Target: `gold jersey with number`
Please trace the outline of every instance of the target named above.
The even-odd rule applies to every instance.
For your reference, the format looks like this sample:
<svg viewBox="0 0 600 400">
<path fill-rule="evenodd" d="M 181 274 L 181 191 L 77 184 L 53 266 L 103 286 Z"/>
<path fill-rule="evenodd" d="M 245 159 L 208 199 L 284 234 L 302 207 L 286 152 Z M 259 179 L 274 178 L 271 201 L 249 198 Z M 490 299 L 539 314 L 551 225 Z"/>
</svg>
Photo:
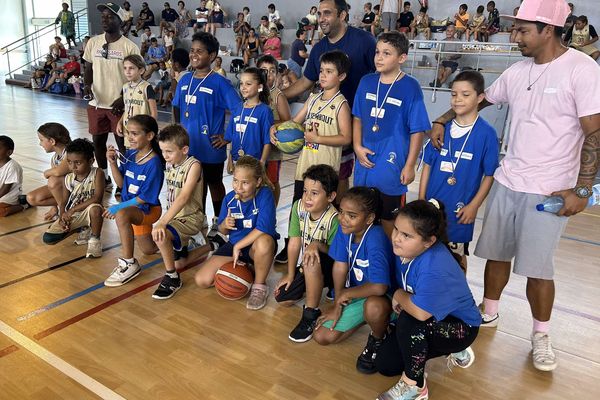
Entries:
<svg viewBox="0 0 600 400">
<path fill-rule="evenodd" d="M 77 181 L 74 173 L 68 173 L 65 177 L 64 183 L 66 188 L 70 193 L 65 209 L 68 210 L 88 200 L 94 196 L 96 188 L 95 183 L 97 171 L 97 167 L 92 167 L 89 174 L 81 181 Z"/>
<path fill-rule="evenodd" d="M 282 122 L 279 115 L 277 108 L 278 101 L 287 101 L 285 97 L 279 88 L 273 87 L 270 91 L 270 103 L 269 105 L 273 113 L 274 121 L 276 123 Z M 268 158 L 268 161 L 277 161 L 283 159 L 283 154 L 277 147 L 272 145 Z"/>
<path fill-rule="evenodd" d="M 125 137 L 125 144 L 127 148 L 129 148 L 129 144 L 127 136 L 127 123 L 130 118 L 136 115 L 151 115 L 151 111 L 147 94 L 148 88 L 152 84 L 142 79 L 140 82 L 132 87 L 129 82 L 123 85 L 123 92 L 124 109 L 123 118 L 123 133 Z"/>
<path fill-rule="evenodd" d="M 169 209 L 180 194 L 183 188 L 190 170 L 193 165 L 200 162 L 195 157 L 189 156 L 183 163 L 177 166 L 168 165 L 165 173 L 165 177 L 167 185 L 167 206 Z M 191 196 L 185 205 L 174 218 L 187 218 L 196 215 L 203 214 L 202 198 L 203 190 L 202 180 L 197 182 L 197 183 Z"/>
<path fill-rule="evenodd" d="M 316 130 L 319 136 L 334 136 L 339 134 L 338 117 L 339 112 L 343 104 L 348 102 L 340 92 L 334 99 L 323 100 L 320 92 L 311 95 L 307 101 L 309 104 L 305 121 L 305 126 L 313 126 Z M 298 162 L 295 176 L 295 180 L 302 180 L 302 175 L 310 166 L 318 164 L 324 164 L 329 165 L 339 172 L 341 162 L 342 146 L 332 146 L 306 142 L 301 152 Z"/>
<path fill-rule="evenodd" d="M 337 228 L 338 211 L 331 203 L 320 220 L 312 220 L 309 213 L 305 209 L 302 200 L 297 200 L 297 209 L 300 231 L 302 236 L 303 246 L 307 246 L 314 241 L 319 242 L 324 244 L 328 244 L 328 239 L 331 233 L 332 228 L 338 229 Z"/>
</svg>

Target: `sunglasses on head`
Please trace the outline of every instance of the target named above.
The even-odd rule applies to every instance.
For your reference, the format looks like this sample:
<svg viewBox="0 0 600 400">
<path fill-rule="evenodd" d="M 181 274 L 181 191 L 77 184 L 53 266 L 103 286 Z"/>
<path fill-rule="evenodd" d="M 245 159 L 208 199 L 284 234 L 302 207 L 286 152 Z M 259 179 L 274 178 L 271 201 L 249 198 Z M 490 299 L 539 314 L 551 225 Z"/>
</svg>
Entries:
<svg viewBox="0 0 600 400">
<path fill-rule="evenodd" d="M 102 49 L 101 54 L 103 58 L 108 59 L 109 50 L 108 47 L 109 45 L 107 41 L 106 43 L 102 45 Z"/>
</svg>

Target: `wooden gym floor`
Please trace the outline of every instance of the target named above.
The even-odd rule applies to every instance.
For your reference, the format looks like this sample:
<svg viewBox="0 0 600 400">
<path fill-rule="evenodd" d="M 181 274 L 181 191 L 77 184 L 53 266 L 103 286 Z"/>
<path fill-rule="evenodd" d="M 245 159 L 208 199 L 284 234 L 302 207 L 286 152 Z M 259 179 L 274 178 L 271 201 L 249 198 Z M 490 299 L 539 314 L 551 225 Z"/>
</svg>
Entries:
<svg viewBox="0 0 600 400">
<path fill-rule="evenodd" d="M 169 399 L 371 399 L 396 382 L 396 378 L 363 375 L 355 371 L 355 360 L 365 344 L 368 329 L 363 328 L 346 342 L 325 348 L 313 342 L 294 344 L 286 337 L 301 315 L 299 306 L 289 309 L 277 307 L 271 295 L 266 309 L 256 312 L 246 310 L 245 301 L 233 302 L 223 301 L 213 290 L 200 290 L 192 283 L 197 264 L 182 273 L 184 288 L 173 298 L 164 302 L 150 298 L 164 272 L 160 256 L 147 257 L 136 254 L 145 269 L 137 279 L 119 288 L 105 288 L 102 283 L 114 267 L 121 246 L 114 223 L 106 221 L 101 239 L 105 250 L 101 259 L 85 260 L 85 248 L 73 245 L 72 237 L 54 246 L 45 246 L 40 239 L 45 227 L 42 208 L 35 208 L 0 220 L 0 257 L 2 269 L 0 284 L 0 399 L 86 399 L 90 398 Z M 600 273 L 600 208 L 595 207 L 571 219 L 556 253 L 557 294 L 552 324 L 552 335 L 560 366 L 552 373 L 539 372 L 532 367 L 529 338 L 531 319 L 524 293 L 525 279 L 513 275 L 502 299 L 499 329 L 482 330 L 474 346 L 476 361 L 472 368 L 448 370 L 443 358 L 428 362 L 428 381 L 431 399 L 597 399 L 600 393 Z M 44 122 L 59 121 L 68 127 L 73 137 L 88 137 L 84 102 L 20 88 L 0 86 L 0 119 L 3 132 L 16 141 L 15 159 L 23 165 L 25 193 L 43 184 L 42 171 L 47 168 L 50 157 L 39 147 L 35 129 Z M 277 215 L 280 232 L 285 232 L 293 187 L 294 158 L 284 161 L 282 171 L 283 192 Z M 484 261 L 470 256 L 468 277 L 476 302 L 481 300 Z M 272 288 L 286 269 L 277 264 L 268 278 Z M 409 198 L 414 198 L 418 183 L 413 183 Z M 114 203 L 114 196 L 107 195 L 104 202 Z M 231 188 L 231 177 L 224 178 L 227 187 Z M 477 235 L 482 224 L 479 218 L 476 229 Z M 161 119 L 166 122 L 168 115 L 161 112 Z"/>
</svg>

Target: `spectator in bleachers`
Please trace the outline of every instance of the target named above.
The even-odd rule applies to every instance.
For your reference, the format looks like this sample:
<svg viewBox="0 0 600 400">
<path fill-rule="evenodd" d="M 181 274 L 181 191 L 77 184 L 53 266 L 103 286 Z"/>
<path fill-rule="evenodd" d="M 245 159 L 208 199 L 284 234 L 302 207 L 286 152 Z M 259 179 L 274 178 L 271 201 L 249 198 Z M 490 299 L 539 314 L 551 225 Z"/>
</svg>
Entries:
<svg viewBox="0 0 600 400">
<path fill-rule="evenodd" d="M 75 37 L 75 18 L 73 12 L 69 11 L 69 4 L 65 3 L 62 3 L 62 11 L 58 15 L 55 21 L 55 24 L 61 23 L 61 33 L 66 39 L 69 48 L 71 48 L 71 41 L 74 47 L 76 46 Z"/>
<path fill-rule="evenodd" d="M 151 39 L 156 37 L 155 36 L 151 31 L 151 27 L 146 27 L 143 29 L 143 33 L 141 36 L 140 45 L 141 55 L 144 57 L 149 48 L 151 44 Z"/>
<path fill-rule="evenodd" d="M 273 24 L 277 27 L 278 31 L 284 29 L 279 12 L 273 3 L 272 3 L 268 5 L 269 14 L 268 12 L 268 14 L 269 22 Z"/>
<path fill-rule="evenodd" d="M 127 1 L 123 2 L 124 19 L 121 24 L 121 28 L 122 34 L 126 37 L 127 37 L 131 29 L 133 22 L 134 17 L 131 8 L 131 4 Z"/>
<path fill-rule="evenodd" d="M 142 2 L 142 8 L 140 11 L 136 25 L 136 29 L 131 33 L 135 36 L 137 36 L 137 31 L 141 30 L 146 27 L 156 26 L 154 14 L 146 2 Z"/>
<path fill-rule="evenodd" d="M 42 91 L 46 91 L 56 82 L 62 82 L 66 83 L 68 79 L 74 76 L 81 76 L 81 66 L 77 59 L 77 55 L 69 55 L 69 61 L 60 67 L 56 67 L 51 73 L 47 82 Z"/>
<path fill-rule="evenodd" d="M 250 59 L 256 59 L 258 56 L 260 46 L 261 47 L 259 38 L 256 36 L 256 32 L 254 28 L 250 28 L 248 36 L 243 47 L 243 61 L 245 66 L 249 65 Z"/>
<path fill-rule="evenodd" d="M 410 11 L 411 7 L 411 3 L 409 1 L 405 1 L 403 5 L 403 10 L 400 14 L 397 21 L 396 25 L 396 29 L 400 32 L 407 34 L 410 32 L 410 27 L 414 19 L 414 14 Z"/>
<path fill-rule="evenodd" d="M 207 28 L 207 32 L 211 33 L 214 37 L 216 34 L 216 29 L 223 27 L 224 22 L 224 18 L 228 14 L 223 10 L 218 2 L 215 2 L 213 8 L 209 14 L 209 22 Z"/>
<path fill-rule="evenodd" d="M 484 13 L 485 7 L 481 5 L 477 7 L 476 15 L 474 15 L 467 32 L 467 41 L 471 40 L 470 39 L 470 35 L 473 34 L 474 41 L 480 41 L 482 35 L 487 29 L 485 22 L 486 22 L 486 19 L 483 13 Z"/>
<path fill-rule="evenodd" d="M 381 20 L 380 5 L 378 4 L 373 7 L 375 17 L 372 24 L 371 25 L 371 30 L 370 30 L 373 36 L 377 37 L 383 30 L 381 27 Z"/>
<path fill-rule="evenodd" d="M 458 13 L 454 14 L 456 35 L 457 39 L 461 39 L 463 34 L 467 31 L 470 17 L 469 13 L 467 12 L 468 8 L 468 5 L 463 3 L 459 7 Z M 468 41 L 468 35 L 467 38 Z"/>
<path fill-rule="evenodd" d="M 366 2 L 368 3 L 365 3 L 363 8 L 364 12 L 364 14 L 360 24 L 360 27 L 365 30 L 369 32 L 371 31 L 371 27 L 375 19 L 375 14 L 372 9 L 372 3 L 370 2 Z"/>
<path fill-rule="evenodd" d="M 483 41 L 488 42 L 490 36 L 499 32 L 500 30 L 500 17 L 498 9 L 497 9 L 494 1 L 487 2 L 487 10 L 489 13 L 486 26 L 486 30 L 483 34 Z"/>
<path fill-rule="evenodd" d="M 441 64 L 438 70 L 438 74 L 436 79 L 428 85 L 431 87 L 440 87 L 447 81 L 451 74 L 457 70 L 458 66 L 457 60 L 461 58 L 461 54 L 450 54 L 445 52 L 452 52 L 450 53 L 458 52 L 462 49 L 460 43 L 447 43 L 450 42 L 457 42 L 456 33 L 456 28 L 453 24 L 449 24 L 445 32 L 447 37 L 442 41 L 446 43 L 441 44 L 442 56 L 440 60 L 437 53 L 435 56 Z"/>
<path fill-rule="evenodd" d="M 398 17 L 400 6 L 400 0 L 381 0 L 380 4 L 381 20 L 381 26 L 384 32 L 388 32 L 395 29 L 396 23 Z"/>
<path fill-rule="evenodd" d="M 169 28 L 175 28 L 175 23 L 179 16 L 176 10 L 170 7 L 170 3 L 166 2 L 164 4 L 164 8 L 162 11 L 161 16 L 159 38 L 163 36 L 164 29 Z"/>
<path fill-rule="evenodd" d="M 209 12 L 208 8 L 206 6 L 206 0 L 202 0 L 199 7 L 195 11 L 196 22 L 194 26 L 194 33 L 199 30 L 204 31 L 206 30 L 208 22 Z"/>
<path fill-rule="evenodd" d="M 49 46 L 49 52 L 56 61 L 57 61 L 61 58 L 66 58 L 67 54 L 66 49 L 62 43 L 62 38 L 58 36 L 54 37 L 55 42 Z"/>
<path fill-rule="evenodd" d="M 237 21 L 233 24 L 233 28 L 235 35 L 236 45 L 236 49 L 235 56 L 239 56 L 241 48 L 245 41 L 249 31 L 251 27 L 248 23 L 244 21 L 244 15 L 242 11 L 237 14 Z"/>
<path fill-rule="evenodd" d="M 268 38 L 270 33 L 270 28 L 276 26 L 273 24 L 269 23 L 269 20 L 267 16 L 263 16 L 262 15 L 260 24 L 258 27 L 258 34 L 260 45 L 261 49 Z"/>
<path fill-rule="evenodd" d="M 143 77 L 146 81 L 152 76 L 153 72 L 159 70 L 159 63 L 168 61 L 168 54 L 166 49 L 163 45 L 159 44 L 157 38 L 151 38 L 151 44 L 146 55 L 146 69 Z"/>
<path fill-rule="evenodd" d="M 419 34 L 422 33 L 425 35 L 425 40 L 430 40 L 431 36 L 430 19 L 427 13 L 427 7 L 421 7 L 415 19 L 411 25 L 410 38 L 413 39 Z"/>
<path fill-rule="evenodd" d="M 309 11 L 305 18 L 307 19 L 309 23 L 304 29 L 309 31 L 311 33 L 310 42 L 312 44 L 314 44 L 315 37 L 315 33 L 318 32 L 318 23 L 317 8 L 316 6 L 312 6 Z"/>
<path fill-rule="evenodd" d="M 170 56 L 174 48 L 175 40 L 176 40 L 175 33 L 174 29 L 170 28 L 166 28 L 164 36 L 163 38 L 164 46 L 167 51 L 167 57 L 170 58 Z"/>
<path fill-rule="evenodd" d="M 226 71 L 223 69 L 222 64 L 223 60 L 222 57 L 218 56 L 215 59 L 213 69 L 213 71 L 221 75 L 226 78 L 227 76 Z"/>
<path fill-rule="evenodd" d="M 30 81 L 30 84 L 25 86 L 26 88 L 39 89 L 44 88 L 48 80 L 52 73 L 57 67 L 56 61 L 52 55 L 48 54 L 44 63 L 41 68 L 36 68 L 34 72 Z"/>
<path fill-rule="evenodd" d="M 278 36 L 278 32 L 276 28 L 271 28 L 269 36 L 265 42 L 263 49 L 263 54 L 268 55 L 272 55 L 275 59 L 280 60 L 281 58 L 281 40 Z"/>
<path fill-rule="evenodd" d="M 590 25 L 586 15 L 581 15 L 576 18 L 574 26 L 565 34 L 564 42 L 569 44 L 569 46 L 578 50 L 590 56 L 596 61 L 600 57 L 600 52 L 597 47 L 593 45 L 599 38 L 594 26 Z"/>
<path fill-rule="evenodd" d="M 174 96 L 176 90 L 178 79 L 179 81 L 180 76 L 187 72 L 187 69 L 190 61 L 189 58 L 189 52 L 182 48 L 178 48 L 173 50 L 170 60 L 171 60 L 171 65 L 170 74 L 171 84 L 168 92 L 164 101 L 165 106 L 170 104 Z"/>
<path fill-rule="evenodd" d="M 308 57 L 308 53 L 307 49 L 305 45 L 306 35 L 306 31 L 302 29 L 298 29 L 296 33 L 296 40 L 292 44 L 291 49 L 291 53 L 290 57 L 287 61 L 287 65 L 290 70 L 298 77 L 302 77 L 302 69 Z"/>
<path fill-rule="evenodd" d="M 167 93 L 172 83 L 171 80 L 171 69 L 167 67 L 166 62 L 160 62 L 158 72 L 160 79 L 154 89 L 157 97 L 156 102 L 159 107 L 166 107 L 168 103 L 164 100 L 167 96 L 164 94 Z"/>
<path fill-rule="evenodd" d="M 249 7 L 245 6 L 242 11 L 244 15 L 244 22 L 246 22 L 251 28 L 252 26 L 252 15 L 251 15 Z"/>
<path fill-rule="evenodd" d="M 188 27 L 193 25 L 190 25 L 191 15 L 189 11 L 185 6 L 185 2 L 181 1 L 178 1 L 178 10 L 177 8 L 178 17 L 175 23 L 176 30 L 176 34 L 178 38 L 184 38 L 190 35 L 189 34 Z"/>
<path fill-rule="evenodd" d="M 513 21 L 510 27 L 509 28 L 509 32 L 511 33 L 509 42 L 511 43 L 515 43 L 517 32 L 516 21 Z M 513 16 L 516 16 L 518 12 L 520 7 L 516 7 L 513 11 Z"/>
<path fill-rule="evenodd" d="M 570 13 L 567 18 L 566 21 L 564 28 L 564 32 L 568 32 L 574 25 L 577 17 L 573 14 L 574 8 L 574 4 L 572 3 L 568 3 L 568 5 L 570 9 Z"/>
</svg>

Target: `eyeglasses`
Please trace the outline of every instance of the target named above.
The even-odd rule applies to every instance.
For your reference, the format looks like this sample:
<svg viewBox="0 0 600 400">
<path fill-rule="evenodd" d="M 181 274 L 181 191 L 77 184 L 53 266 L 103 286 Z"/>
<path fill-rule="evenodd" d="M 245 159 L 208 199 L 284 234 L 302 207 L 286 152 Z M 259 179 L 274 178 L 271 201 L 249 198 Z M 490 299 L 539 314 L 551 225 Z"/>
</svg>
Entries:
<svg viewBox="0 0 600 400">
<path fill-rule="evenodd" d="M 103 58 L 108 59 L 109 50 L 108 47 L 109 45 L 107 41 L 106 43 L 102 45 L 102 49 L 101 54 Z"/>
</svg>

